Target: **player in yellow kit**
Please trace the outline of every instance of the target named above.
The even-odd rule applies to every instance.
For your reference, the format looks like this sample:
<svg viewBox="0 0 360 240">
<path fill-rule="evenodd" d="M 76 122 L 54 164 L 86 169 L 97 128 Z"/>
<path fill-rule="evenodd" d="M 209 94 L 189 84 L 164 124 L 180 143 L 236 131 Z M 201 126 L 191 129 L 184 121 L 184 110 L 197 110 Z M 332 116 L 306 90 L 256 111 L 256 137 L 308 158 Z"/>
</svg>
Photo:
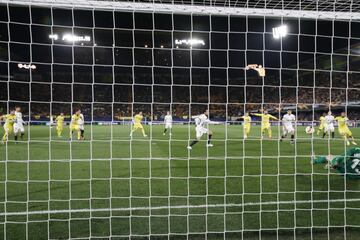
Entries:
<svg viewBox="0 0 360 240">
<path fill-rule="evenodd" d="M 320 135 L 321 132 L 325 132 L 324 131 L 326 124 L 325 119 L 326 113 L 324 112 L 322 116 L 319 118 L 320 124 L 320 125 L 317 131 L 317 135 Z"/>
<path fill-rule="evenodd" d="M 8 136 L 13 132 L 13 127 L 15 120 L 16 122 L 16 117 L 14 109 L 9 112 L 11 113 L 1 117 L 1 119 L 5 120 L 4 128 L 3 126 L 5 132 L 3 136 L 2 141 L 1 143 L 3 144 L 8 140 Z"/>
<path fill-rule="evenodd" d="M 142 122 L 143 116 L 142 112 L 140 111 L 139 113 L 134 116 L 133 121 L 133 128 L 130 134 L 130 138 L 134 132 L 139 129 L 141 129 L 142 133 L 144 137 L 147 137 L 147 135 L 146 135 L 143 127 L 141 123 Z"/>
<path fill-rule="evenodd" d="M 59 137 L 61 137 L 63 131 L 64 117 L 65 119 L 64 114 L 65 113 L 60 113 L 59 117 L 58 115 L 56 119 L 57 127 L 56 125 L 57 135 Z"/>
<path fill-rule="evenodd" d="M 242 118 L 244 120 L 243 125 L 243 133 L 244 139 L 247 139 L 250 133 L 251 127 L 251 121 L 252 121 L 251 117 L 250 117 L 248 112 L 247 112 L 243 115 L 245 116 L 239 117 Z"/>
<path fill-rule="evenodd" d="M 338 123 L 338 130 L 339 134 L 343 137 L 347 144 L 348 145 L 350 145 L 349 138 L 351 139 L 353 145 L 357 145 L 357 144 L 354 139 L 351 131 L 348 126 L 348 125 L 347 121 L 349 120 L 347 117 L 345 112 L 343 112 L 342 111 L 341 116 L 336 117 L 335 119 Z"/>
<path fill-rule="evenodd" d="M 71 141 L 74 130 L 75 131 L 77 131 L 77 139 L 80 140 L 81 136 L 80 129 L 78 123 L 79 118 L 80 120 L 80 116 L 81 110 L 79 109 L 77 110 L 76 111 L 73 115 L 72 114 L 70 125 L 70 134 L 69 138 Z"/>
<path fill-rule="evenodd" d="M 267 110 L 264 110 L 263 113 L 259 114 L 254 114 L 252 115 L 261 117 L 261 136 L 263 137 L 266 132 L 268 133 L 268 136 L 271 140 L 272 136 L 272 132 L 271 128 L 270 119 L 278 120 L 277 118 L 269 114 Z"/>
</svg>

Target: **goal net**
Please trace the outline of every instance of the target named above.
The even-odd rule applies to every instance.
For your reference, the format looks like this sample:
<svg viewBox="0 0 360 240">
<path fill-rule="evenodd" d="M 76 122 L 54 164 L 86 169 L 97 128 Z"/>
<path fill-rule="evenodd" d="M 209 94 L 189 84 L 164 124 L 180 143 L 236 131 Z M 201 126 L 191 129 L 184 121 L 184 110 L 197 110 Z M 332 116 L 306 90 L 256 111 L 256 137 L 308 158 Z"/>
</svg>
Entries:
<svg viewBox="0 0 360 240">
<path fill-rule="evenodd" d="M 360 5 L 355 1 L 159 1 L 74 1 L 40 0 L 26 1 L 0 0 L 0 115 L 2 144 L 0 148 L 0 238 L 7 239 L 266 239 L 359 239 L 360 196 L 358 144 L 360 112 Z"/>
</svg>

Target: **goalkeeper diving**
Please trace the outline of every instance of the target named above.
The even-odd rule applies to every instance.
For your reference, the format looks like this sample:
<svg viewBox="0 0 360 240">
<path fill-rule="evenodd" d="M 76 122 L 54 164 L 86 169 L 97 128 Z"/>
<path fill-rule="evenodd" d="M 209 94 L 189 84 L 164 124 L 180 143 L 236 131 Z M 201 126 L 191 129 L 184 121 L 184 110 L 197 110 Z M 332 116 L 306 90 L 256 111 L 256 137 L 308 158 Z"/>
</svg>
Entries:
<svg viewBox="0 0 360 240">
<path fill-rule="evenodd" d="M 336 172 L 349 178 L 359 178 L 360 180 L 360 148 L 352 148 L 347 151 L 346 151 L 344 155 L 332 156 L 333 155 L 325 156 L 319 156 L 315 157 L 312 161 L 313 164 L 327 164 L 326 166 L 330 168 L 335 170 Z"/>
</svg>

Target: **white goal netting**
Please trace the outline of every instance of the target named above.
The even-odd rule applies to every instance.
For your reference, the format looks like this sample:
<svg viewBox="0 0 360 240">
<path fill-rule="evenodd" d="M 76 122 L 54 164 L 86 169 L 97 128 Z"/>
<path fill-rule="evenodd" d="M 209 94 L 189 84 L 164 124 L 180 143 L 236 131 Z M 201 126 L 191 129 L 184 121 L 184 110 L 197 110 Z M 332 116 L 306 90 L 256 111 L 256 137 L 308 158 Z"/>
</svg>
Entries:
<svg viewBox="0 0 360 240">
<path fill-rule="evenodd" d="M 0 1 L 0 115 L 2 144 L 0 148 L 0 239 L 86 239 L 91 238 L 142 239 L 358 239 L 360 204 L 358 129 L 360 117 L 360 4 L 354 1 L 103 1 Z"/>
</svg>

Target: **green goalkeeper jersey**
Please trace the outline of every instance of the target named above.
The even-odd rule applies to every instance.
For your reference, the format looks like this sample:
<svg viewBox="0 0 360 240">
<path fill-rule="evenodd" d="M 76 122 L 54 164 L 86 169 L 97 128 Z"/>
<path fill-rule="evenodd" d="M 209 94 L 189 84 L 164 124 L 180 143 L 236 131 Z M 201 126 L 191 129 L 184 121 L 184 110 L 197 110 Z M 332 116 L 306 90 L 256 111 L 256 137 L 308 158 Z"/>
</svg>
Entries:
<svg viewBox="0 0 360 240">
<path fill-rule="evenodd" d="M 331 167 L 335 169 L 338 173 L 343 174 L 350 178 L 360 178 L 360 148 L 350 148 L 344 155 L 340 155 L 335 157 L 330 161 Z M 326 163 L 326 157 L 322 156 L 320 156 L 314 160 L 314 163 Z"/>
</svg>

